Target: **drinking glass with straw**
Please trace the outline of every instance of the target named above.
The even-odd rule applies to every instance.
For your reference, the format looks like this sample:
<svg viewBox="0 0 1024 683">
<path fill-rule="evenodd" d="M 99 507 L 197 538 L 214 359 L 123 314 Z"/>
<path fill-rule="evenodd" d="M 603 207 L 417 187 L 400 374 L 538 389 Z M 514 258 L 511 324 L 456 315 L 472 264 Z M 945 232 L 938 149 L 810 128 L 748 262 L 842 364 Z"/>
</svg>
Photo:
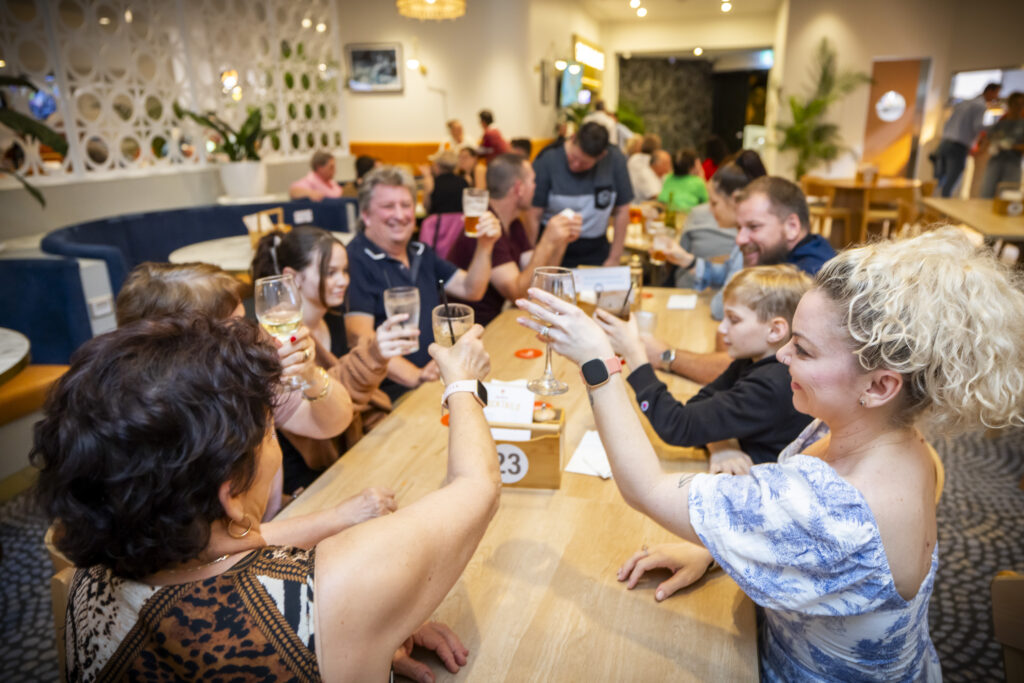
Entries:
<svg viewBox="0 0 1024 683">
<path fill-rule="evenodd" d="M 537 267 L 534 272 L 530 286 L 546 291 L 567 302 L 576 305 L 576 296 L 572 271 L 566 268 L 558 267 Z M 552 372 L 550 344 L 546 344 L 545 369 L 542 377 L 529 382 L 527 386 L 533 393 L 541 395 L 558 395 L 564 393 L 568 390 L 568 385 L 557 380 Z"/>
<path fill-rule="evenodd" d="M 442 346 L 451 347 L 474 325 L 474 310 L 468 305 L 448 302 L 443 280 L 438 280 L 438 286 L 439 296 L 443 303 L 432 310 L 432 325 L 435 342 Z"/>
</svg>

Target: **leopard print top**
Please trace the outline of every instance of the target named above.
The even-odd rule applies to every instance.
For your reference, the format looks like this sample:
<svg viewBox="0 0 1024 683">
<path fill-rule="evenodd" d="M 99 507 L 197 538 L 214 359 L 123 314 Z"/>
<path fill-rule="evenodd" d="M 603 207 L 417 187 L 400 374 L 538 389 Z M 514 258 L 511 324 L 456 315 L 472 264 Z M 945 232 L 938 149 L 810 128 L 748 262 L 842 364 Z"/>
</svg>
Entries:
<svg viewBox="0 0 1024 683">
<path fill-rule="evenodd" d="M 158 588 L 115 576 L 101 566 L 77 571 L 70 589 L 65 640 L 68 680 L 74 682 L 135 680 L 320 681 L 314 642 L 314 551 L 282 547 L 267 547 L 249 554 L 223 574 L 203 580 Z"/>
</svg>

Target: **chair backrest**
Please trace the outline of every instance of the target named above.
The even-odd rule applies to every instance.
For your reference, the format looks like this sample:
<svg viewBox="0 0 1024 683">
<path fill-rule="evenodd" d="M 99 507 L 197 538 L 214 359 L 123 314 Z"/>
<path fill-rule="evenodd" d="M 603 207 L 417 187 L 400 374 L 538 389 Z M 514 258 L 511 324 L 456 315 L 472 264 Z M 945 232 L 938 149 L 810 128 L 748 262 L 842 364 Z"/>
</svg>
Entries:
<svg viewBox="0 0 1024 683">
<path fill-rule="evenodd" d="M 464 228 L 463 213 L 432 214 L 425 218 L 421 226 L 419 239 L 432 247 L 443 259 L 447 257 L 459 234 Z"/>
<path fill-rule="evenodd" d="M 1003 571 L 998 573 L 991 585 L 992 609 L 995 640 L 1003 646 L 1005 672 L 1007 681 L 1024 681 L 1024 575 L 1011 571 Z"/>
<path fill-rule="evenodd" d="M 829 184 L 814 176 L 805 176 L 801 178 L 801 187 L 806 197 L 810 198 L 815 197 L 820 198 L 824 201 L 826 208 L 831 208 L 836 194 L 836 189 L 834 185 Z"/>
<path fill-rule="evenodd" d="M 864 191 L 865 206 L 869 206 L 873 204 L 895 204 L 900 201 L 913 202 L 917 197 L 918 189 L 913 187 L 869 187 Z"/>
<path fill-rule="evenodd" d="M 65 567 L 51 576 L 51 601 L 55 632 L 55 640 L 58 658 L 60 682 L 67 681 L 67 668 L 65 643 L 66 623 L 66 617 L 70 588 L 76 569 L 72 567 Z"/>
</svg>

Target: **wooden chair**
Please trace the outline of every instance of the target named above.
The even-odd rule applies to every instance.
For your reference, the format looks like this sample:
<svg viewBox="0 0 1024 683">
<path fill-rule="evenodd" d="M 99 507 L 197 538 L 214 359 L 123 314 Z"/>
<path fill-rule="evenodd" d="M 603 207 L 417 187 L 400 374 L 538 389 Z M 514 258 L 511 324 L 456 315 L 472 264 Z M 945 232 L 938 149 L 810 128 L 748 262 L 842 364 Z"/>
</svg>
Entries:
<svg viewBox="0 0 1024 683">
<path fill-rule="evenodd" d="M 995 640 L 1003 646 L 1004 666 L 1007 681 L 1024 681 L 1024 575 L 1011 571 L 1002 571 L 997 574 L 991 585 L 994 632 Z"/>
<path fill-rule="evenodd" d="M 282 206 L 243 216 L 242 220 L 246 227 L 252 247 L 255 251 L 260 240 L 264 235 L 277 230 L 287 232 L 291 230 L 291 226 L 285 223 L 283 210 Z"/>
<path fill-rule="evenodd" d="M 831 241 L 831 232 L 835 220 L 841 221 L 843 226 L 843 234 L 842 245 L 846 243 L 847 226 L 850 222 L 850 213 L 848 209 L 834 207 L 836 188 L 812 176 L 804 176 L 801 180 L 801 185 L 806 198 L 807 198 L 811 225 L 811 233 L 820 234 Z"/>
<path fill-rule="evenodd" d="M 882 236 L 887 238 L 891 230 L 894 226 L 898 227 L 899 213 L 899 202 L 915 203 L 918 197 L 915 188 L 903 188 L 869 187 L 863 193 L 862 221 L 859 238 L 859 242 L 866 242 L 868 234 L 867 226 L 872 223 L 882 223 Z"/>
<path fill-rule="evenodd" d="M 70 587 L 75 571 L 75 567 L 65 567 L 51 577 L 51 600 L 55 630 L 55 638 L 59 668 L 59 680 L 63 683 L 67 680 L 67 668 L 65 642 L 66 622 L 66 616 Z"/>
</svg>

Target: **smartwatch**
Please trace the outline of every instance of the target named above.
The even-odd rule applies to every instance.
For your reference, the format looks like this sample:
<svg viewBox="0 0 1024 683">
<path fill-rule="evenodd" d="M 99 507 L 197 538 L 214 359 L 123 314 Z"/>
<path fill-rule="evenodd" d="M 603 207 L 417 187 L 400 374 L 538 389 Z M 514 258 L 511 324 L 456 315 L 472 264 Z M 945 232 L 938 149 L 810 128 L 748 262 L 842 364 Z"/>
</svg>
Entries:
<svg viewBox="0 0 1024 683">
<path fill-rule="evenodd" d="M 617 357 L 613 356 L 605 359 L 593 359 L 582 364 L 581 369 L 581 374 L 586 385 L 591 389 L 601 386 L 609 381 L 611 375 L 622 371 L 622 363 Z"/>
<path fill-rule="evenodd" d="M 443 393 L 441 400 L 442 409 L 447 408 L 447 403 L 448 399 L 452 394 L 460 392 L 468 392 L 473 394 L 482 408 L 487 406 L 487 392 L 483 383 L 478 380 L 460 380 L 448 384 Z"/>
<path fill-rule="evenodd" d="M 674 361 L 676 357 L 676 353 L 675 349 L 670 348 L 662 352 L 660 357 L 661 361 L 665 364 L 665 369 L 670 369 L 671 365 Z"/>
</svg>

